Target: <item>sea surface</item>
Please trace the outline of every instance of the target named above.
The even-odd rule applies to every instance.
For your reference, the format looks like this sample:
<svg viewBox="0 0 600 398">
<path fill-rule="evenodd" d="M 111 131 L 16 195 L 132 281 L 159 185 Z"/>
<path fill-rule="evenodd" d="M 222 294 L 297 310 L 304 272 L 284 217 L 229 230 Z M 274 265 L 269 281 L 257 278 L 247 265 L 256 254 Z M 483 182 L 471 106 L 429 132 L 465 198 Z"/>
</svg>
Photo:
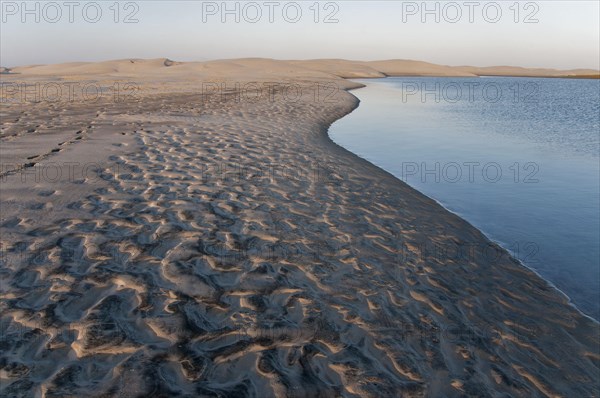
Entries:
<svg viewBox="0 0 600 398">
<path fill-rule="evenodd" d="M 335 142 L 384 169 L 467 220 L 568 296 L 581 311 L 598 320 L 600 313 L 600 80 L 486 77 L 476 78 L 435 78 L 407 77 L 397 78 L 355 80 L 367 86 L 352 92 L 362 102 L 354 112 L 333 124 L 328 133 Z"/>
</svg>

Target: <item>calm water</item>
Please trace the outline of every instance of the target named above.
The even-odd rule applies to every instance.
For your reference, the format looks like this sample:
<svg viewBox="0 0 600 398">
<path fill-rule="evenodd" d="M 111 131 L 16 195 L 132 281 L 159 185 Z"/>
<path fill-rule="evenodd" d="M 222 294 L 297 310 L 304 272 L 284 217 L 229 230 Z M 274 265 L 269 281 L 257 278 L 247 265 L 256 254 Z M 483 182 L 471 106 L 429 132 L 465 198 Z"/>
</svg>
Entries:
<svg viewBox="0 0 600 398">
<path fill-rule="evenodd" d="M 600 80 L 508 78 L 388 78 L 359 81 L 368 86 L 352 92 L 362 101 L 359 108 L 333 125 L 329 133 L 335 142 L 388 171 L 467 220 L 510 251 L 519 259 L 569 296 L 575 305 L 588 315 L 600 320 L 600 143 Z"/>
</svg>

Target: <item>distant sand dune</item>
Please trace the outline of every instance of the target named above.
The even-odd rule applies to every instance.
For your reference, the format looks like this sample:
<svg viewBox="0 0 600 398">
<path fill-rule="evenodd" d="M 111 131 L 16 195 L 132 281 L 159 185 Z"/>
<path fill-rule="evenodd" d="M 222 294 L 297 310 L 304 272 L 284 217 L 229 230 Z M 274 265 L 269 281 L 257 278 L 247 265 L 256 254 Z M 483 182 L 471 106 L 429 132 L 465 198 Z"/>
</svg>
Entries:
<svg viewBox="0 0 600 398">
<path fill-rule="evenodd" d="M 424 76 L 469 77 L 484 75 L 505 76 L 555 77 L 598 76 L 600 71 L 589 69 L 561 70 L 537 68 L 525 68 L 509 66 L 475 67 L 471 66 L 461 66 L 455 67 L 410 60 L 354 61 L 339 59 L 326 59 L 289 61 L 255 58 L 210 61 L 204 62 L 177 62 L 164 58 L 148 60 L 135 59 L 108 61 L 92 63 L 79 62 L 62 64 L 22 66 L 11 68 L 11 72 L 27 75 L 90 75 L 105 74 L 134 75 L 138 77 L 148 74 L 168 74 L 171 78 L 190 73 L 197 73 L 204 76 L 209 70 L 212 77 L 231 76 L 231 70 L 243 68 L 246 76 L 253 68 L 256 74 L 270 75 L 274 72 L 288 72 L 288 76 L 299 77 L 291 72 L 301 71 L 317 71 L 344 78 L 372 78 L 390 76 Z"/>
</svg>

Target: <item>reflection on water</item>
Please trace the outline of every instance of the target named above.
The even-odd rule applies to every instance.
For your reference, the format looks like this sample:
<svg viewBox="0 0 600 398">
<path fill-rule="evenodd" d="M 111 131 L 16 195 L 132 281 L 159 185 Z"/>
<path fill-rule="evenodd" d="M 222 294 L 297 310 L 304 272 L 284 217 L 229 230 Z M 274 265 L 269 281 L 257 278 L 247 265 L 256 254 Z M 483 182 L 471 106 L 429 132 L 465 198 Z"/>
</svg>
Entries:
<svg viewBox="0 0 600 398">
<path fill-rule="evenodd" d="M 583 312 L 600 320 L 600 216 L 599 156 L 600 122 L 600 81 L 583 79 L 484 78 L 407 78 L 359 80 L 368 87 L 352 92 L 362 101 L 359 108 L 333 125 L 329 132 L 334 141 L 391 173 L 463 217 L 508 249 L 518 258 L 566 293 Z"/>
</svg>

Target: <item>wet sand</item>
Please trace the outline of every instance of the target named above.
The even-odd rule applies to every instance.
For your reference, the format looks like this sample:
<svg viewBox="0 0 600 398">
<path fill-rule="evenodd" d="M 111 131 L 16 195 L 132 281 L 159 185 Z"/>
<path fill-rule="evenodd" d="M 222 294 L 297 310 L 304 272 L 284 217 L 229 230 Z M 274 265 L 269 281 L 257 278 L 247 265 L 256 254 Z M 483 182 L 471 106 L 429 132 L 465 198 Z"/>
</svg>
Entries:
<svg viewBox="0 0 600 398">
<path fill-rule="evenodd" d="M 78 397 L 86 396 L 119 397 L 153 396 L 430 397 L 494 396 L 537 397 L 591 397 L 599 395 L 599 325 L 575 310 L 566 298 L 467 223 L 391 175 L 333 143 L 327 136 L 328 126 L 360 105 L 347 90 L 357 85 L 327 73 L 269 61 L 253 61 L 211 67 L 192 82 L 184 64 L 178 74 L 162 72 L 161 62 L 138 64 L 143 71 L 103 70 L 84 74 L 3 76 L 3 82 L 90 82 L 103 87 L 135 80 L 135 94 L 93 100 L 8 102 L 2 103 L 0 221 L 2 256 L 0 295 L 0 391 L 3 396 Z M 241 96 L 234 83 L 278 82 L 273 95 L 252 96 L 251 85 Z M 198 95 L 209 76 L 212 82 L 226 82 L 227 90 Z M 301 98 L 288 91 L 300 88 Z"/>
</svg>

